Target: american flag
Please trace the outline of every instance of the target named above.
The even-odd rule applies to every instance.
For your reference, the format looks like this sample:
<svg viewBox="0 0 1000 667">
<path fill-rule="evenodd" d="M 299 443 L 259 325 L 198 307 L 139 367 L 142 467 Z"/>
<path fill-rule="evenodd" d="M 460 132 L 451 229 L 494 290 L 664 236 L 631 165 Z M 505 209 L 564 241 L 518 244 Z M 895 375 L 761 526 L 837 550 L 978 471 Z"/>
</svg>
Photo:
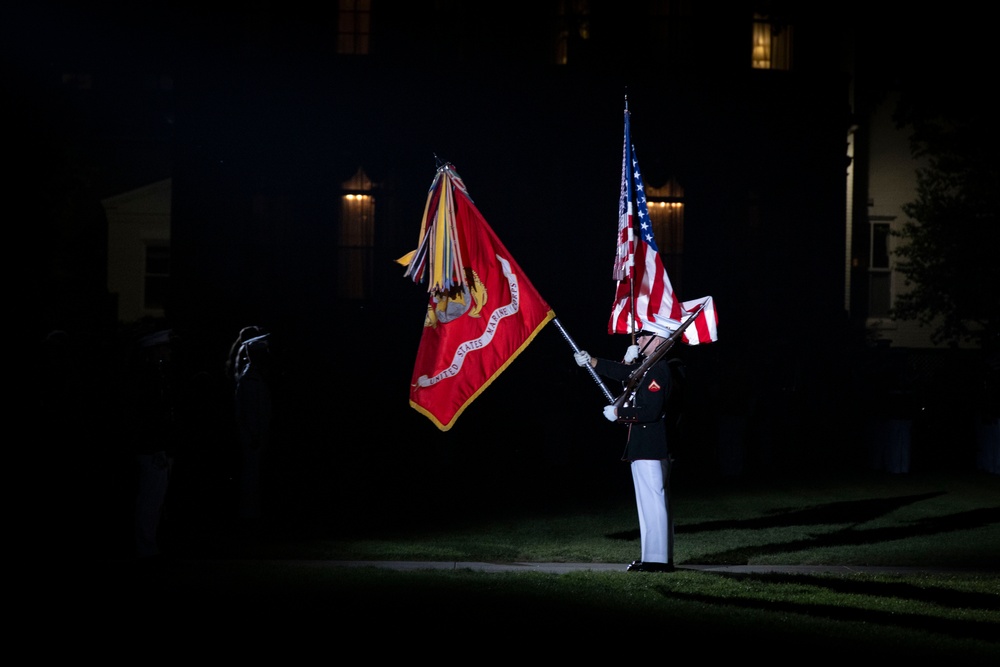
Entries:
<svg viewBox="0 0 1000 667">
<path fill-rule="evenodd" d="M 623 148 L 623 155 L 621 189 L 618 214 L 618 241 L 612 278 L 619 281 L 628 279 L 631 275 L 634 261 L 635 247 L 631 190 L 631 180 L 627 178 L 629 153 L 628 149 L 630 141 L 627 118 L 625 141 Z"/>
<path fill-rule="evenodd" d="M 683 331 L 681 340 L 689 346 L 717 341 L 717 316 L 712 296 L 683 302 L 677 299 L 670 280 L 662 264 L 649 215 L 643 181 L 630 132 L 630 115 L 626 105 L 621 193 L 619 205 L 619 226 L 613 277 L 618 283 L 608 329 L 610 334 L 633 334 L 644 329 L 660 333 L 667 337 L 682 324 L 699 305 L 705 304 L 693 323 Z M 634 241 L 633 204 L 638 219 L 639 243 Z"/>
</svg>

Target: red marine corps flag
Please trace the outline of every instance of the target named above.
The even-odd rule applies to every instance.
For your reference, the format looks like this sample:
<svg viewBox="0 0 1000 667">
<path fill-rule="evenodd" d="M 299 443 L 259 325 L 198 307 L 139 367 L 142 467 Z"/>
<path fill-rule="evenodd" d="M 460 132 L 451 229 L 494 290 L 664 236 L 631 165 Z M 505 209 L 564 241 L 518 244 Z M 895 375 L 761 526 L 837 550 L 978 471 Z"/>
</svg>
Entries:
<svg viewBox="0 0 1000 667">
<path fill-rule="evenodd" d="M 467 406 L 495 380 L 555 315 L 533 286 L 473 203 L 462 180 L 449 163 L 439 167 L 427 197 L 417 249 L 397 261 L 407 267 L 404 275 L 419 283 L 427 279 L 430 296 L 410 387 L 410 405 L 431 420 L 442 431 L 449 430 Z"/>
<path fill-rule="evenodd" d="M 681 331 L 681 340 L 689 346 L 717 341 L 717 317 L 712 296 L 683 302 L 677 299 L 668 276 L 662 264 L 649 216 L 643 182 L 630 133 L 630 117 L 626 102 L 625 125 L 617 249 L 612 277 L 618 281 L 616 293 L 608 328 L 609 334 L 634 334 L 642 330 L 654 331 L 668 338 L 693 314 L 694 320 Z"/>
</svg>

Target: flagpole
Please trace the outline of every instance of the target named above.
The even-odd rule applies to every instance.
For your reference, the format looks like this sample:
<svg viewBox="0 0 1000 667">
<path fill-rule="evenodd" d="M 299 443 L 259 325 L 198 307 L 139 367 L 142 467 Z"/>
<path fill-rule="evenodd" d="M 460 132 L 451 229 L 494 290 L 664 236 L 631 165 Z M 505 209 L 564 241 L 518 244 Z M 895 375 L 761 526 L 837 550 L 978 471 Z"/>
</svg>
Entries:
<svg viewBox="0 0 1000 667">
<path fill-rule="evenodd" d="M 595 371 L 588 363 L 586 368 L 603 393 L 609 403 L 614 403 L 614 398 Z M 552 321 L 556 326 L 564 338 L 570 345 L 574 352 L 577 353 L 581 351 L 580 349 L 563 327 L 558 318 L 554 318 Z"/>
<path fill-rule="evenodd" d="M 625 151 L 626 155 L 625 166 L 628 171 L 626 175 L 627 197 L 626 205 L 628 210 L 632 210 L 633 214 L 628 216 L 628 221 L 637 244 L 641 241 L 641 236 L 634 233 L 636 210 L 632 208 L 633 204 L 633 191 L 632 166 L 634 148 L 631 141 L 630 122 L 630 113 L 628 107 L 627 93 L 625 99 Z M 634 258 L 632 264 L 629 268 L 629 306 L 631 313 L 632 330 L 630 335 L 632 344 L 636 344 L 636 328 L 635 293 L 636 287 L 634 279 Z"/>
<path fill-rule="evenodd" d="M 636 293 L 636 286 L 634 278 L 635 274 L 634 260 L 631 268 L 632 274 L 629 279 L 629 291 L 631 318 L 631 338 L 632 344 L 636 344 L 636 325 L 637 321 L 635 291 Z M 629 205 L 632 206 L 632 180 L 630 176 L 629 181 Z M 633 147 L 629 144 L 628 154 L 631 162 L 633 155 Z M 637 245 L 642 242 L 641 236 L 641 232 L 635 235 Z M 629 221 L 634 231 L 635 225 L 635 216 L 631 216 Z"/>
</svg>

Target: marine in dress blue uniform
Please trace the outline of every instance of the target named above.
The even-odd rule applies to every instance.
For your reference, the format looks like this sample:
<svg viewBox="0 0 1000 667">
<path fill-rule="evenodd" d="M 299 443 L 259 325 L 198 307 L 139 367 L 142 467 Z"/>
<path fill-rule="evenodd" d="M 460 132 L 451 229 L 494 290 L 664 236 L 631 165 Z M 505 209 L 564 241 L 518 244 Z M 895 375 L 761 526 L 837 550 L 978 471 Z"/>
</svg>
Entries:
<svg viewBox="0 0 1000 667">
<path fill-rule="evenodd" d="M 673 571 L 674 530 L 670 507 L 669 486 L 671 462 L 668 438 L 669 432 L 666 411 L 669 397 L 674 388 L 668 360 L 664 357 L 651 366 L 637 385 L 633 395 L 617 410 L 612 406 L 605 407 L 605 417 L 628 425 L 628 437 L 622 460 L 630 462 L 637 505 L 641 542 L 641 559 L 635 561 L 628 567 L 628 571 L 651 572 Z M 575 355 L 578 365 L 590 364 L 598 374 L 613 380 L 627 381 L 638 365 L 590 357 L 585 351 Z M 647 332 L 641 332 L 638 338 L 638 348 L 651 350 L 667 341 L 663 337 Z M 632 346 L 626 360 L 637 357 L 637 346 Z"/>
</svg>

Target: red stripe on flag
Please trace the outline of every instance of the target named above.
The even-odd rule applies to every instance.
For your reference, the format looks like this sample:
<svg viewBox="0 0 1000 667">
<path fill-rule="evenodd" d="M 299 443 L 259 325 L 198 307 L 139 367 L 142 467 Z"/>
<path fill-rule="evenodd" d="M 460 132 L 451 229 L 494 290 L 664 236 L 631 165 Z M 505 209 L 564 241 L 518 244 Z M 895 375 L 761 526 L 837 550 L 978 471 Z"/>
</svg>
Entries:
<svg viewBox="0 0 1000 667">
<path fill-rule="evenodd" d="M 619 229 L 616 252 L 616 270 L 621 253 L 623 210 L 628 212 L 627 221 L 631 229 L 633 201 L 623 201 L 634 188 L 637 218 L 640 226 L 634 245 L 634 263 L 632 273 L 622 276 L 616 271 L 617 287 L 608 326 L 609 334 L 633 334 L 645 328 L 667 335 L 675 330 L 704 302 L 705 307 L 682 335 L 681 341 L 693 345 L 717 341 L 717 318 L 712 297 L 682 303 L 677 299 L 660 257 L 646 205 L 644 186 L 633 146 L 630 142 L 629 115 L 626 109 L 625 120 L 625 144 L 621 192 L 622 199 L 619 203 Z"/>
</svg>

